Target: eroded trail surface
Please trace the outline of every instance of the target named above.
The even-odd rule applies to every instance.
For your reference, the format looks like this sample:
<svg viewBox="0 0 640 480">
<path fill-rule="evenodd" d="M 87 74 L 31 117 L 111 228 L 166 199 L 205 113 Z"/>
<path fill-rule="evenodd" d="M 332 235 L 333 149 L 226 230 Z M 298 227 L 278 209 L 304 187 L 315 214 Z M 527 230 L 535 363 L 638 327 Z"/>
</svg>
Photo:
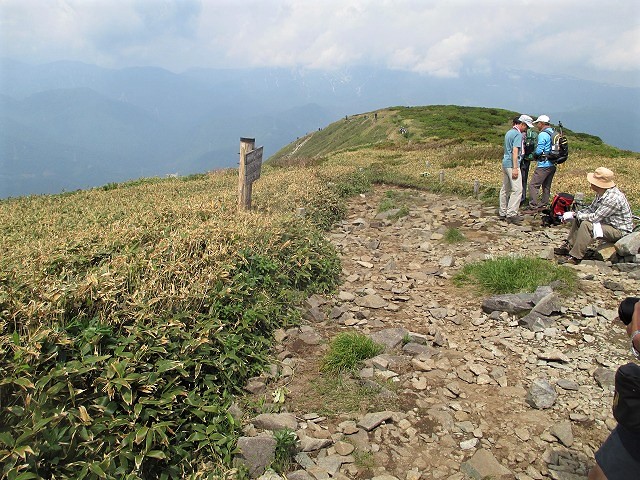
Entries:
<svg viewBox="0 0 640 480">
<path fill-rule="evenodd" d="M 565 227 L 541 228 L 539 218 L 531 217 L 521 226 L 508 225 L 496 218 L 495 209 L 475 200 L 378 186 L 374 191 L 351 201 L 348 218 L 329 234 L 342 255 L 344 282 L 335 296 L 309 298 L 303 327 L 279 333 L 278 376 L 252 385 L 257 396 L 280 389 L 286 393 L 285 413 L 260 415 L 246 430 L 249 438 L 290 424 L 298 432 L 300 451 L 287 479 L 441 479 L 460 480 L 468 478 L 569 479 L 586 478 L 594 453 L 615 423 L 612 416 L 613 375 L 617 366 L 632 360 L 621 322 L 614 320 L 618 303 L 626 295 L 638 294 L 634 273 L 622 273 L 599 261 L 568 267 L 577 269 L 581 287 L 569 298 L 558 298 L 562 308 L 551 315 L 552 323 L 535 331 L 520 324 L 514 314 L 481 311 L 484 297 L 471 288 L 455 287 L 451 279 L 463 264 L 492 256 L 523 254 L 553 258 L 552 250 L 566 235 Z M 320 371 L 321 360 L 333 338 L 342 331 L 358 331 L 385 345 L 385 350 L 351 378 L 338 382 Z M 409 214 L 395 219 L 393 209 L 380 214 L 379 205 L 389 197 Z M 443 236 L 449 228 L 456 228 L 466 239 L 448 244 Z"/>
</svg>

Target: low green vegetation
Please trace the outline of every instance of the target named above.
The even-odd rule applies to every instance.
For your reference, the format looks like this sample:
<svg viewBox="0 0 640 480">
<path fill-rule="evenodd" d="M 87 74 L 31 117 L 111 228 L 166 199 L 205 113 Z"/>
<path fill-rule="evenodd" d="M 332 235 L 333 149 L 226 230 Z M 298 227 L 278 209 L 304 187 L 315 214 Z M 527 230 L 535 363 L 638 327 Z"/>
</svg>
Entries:
<svg viewBox="0 0 640 480">
<path fill-rule="evenodd" d="M 320 230 L 343 216 L 344 199 L 316 174 L 298 170 L 275 173 L 254 189 L 256 213 L 237 212 L 233 193 L 238 177 L 226 171 L 200 178 L 144 181 L 66 195 L 31 197 L 0 202 L 0 313 L 0 476 L 4 478 L 220 478 L 231 465 L 242 426 L 226 411 L 236 395 L 241 394 L 248 378 L 262 373 L 268 363 L 273 331 L 299 323 L 299 303 L 311 293 L 330 293 L 337 284 L 341 270 L 338 255 Z M 305 219 L 294 216 L 296 204 L 308 210 Z"/>
<path fill-rule="evenodd" d="M 336 374 L 332 372 L 325 372 L 324 374 L 314 379 L 309 386 L 309 390 L 304 398 L 297 398 L 296 403 L 302 410 L 313 411 L 325 416 L 333 416 L 348 413 L 374 411 L 391 407 L 387 403 L 386 398 L 379 395 L 384 389 L 384 385 L 373 383 L 363 384 L 347 372 Z M 336 392 L 341 392 L 337 396 Z"/>
<path fill-rule="evenodd" d="M 376 343 L 368 336 L 355 332 L 344 332 L 337 335 L 331 343 L 330 348 L 323 360 L 322 367 L 322 371 L 333 373 L 340 373 L 354 370 L 364 360 L 374 357 L 383 351 L 383 346 Z"/>
<path fill-rule="evenodd" d="M 445 242 L 450 244 L 459 243 L 466 241 L 466 238 L 462 232 L 456 228 L 452 227 L 447 229 L 444 235 L 443 239 Z"/>
<path fill-rule="evenodd" d="M 298 439 L 297 435 L 293 430 L 285 428 L 286 429 L 275 431 L 273 435 L 276 441 L 276 445 L 274 459 L 272 466 L 273 470 L 280 474 L 288 471 L 293 462 L 293 458 L 297 451 L 297 443 Z"/>
<path fill-rule="evenodd" d="M 485 293 L 498 294 L 528 292 L 533 292 L 539 285 L 548 285 L 553 282 L 559 281 L 565 290 L 573 290 L 577 282 L 577 278 L 575 270 L 556 265 L 544 259 L 525 257 L 501 257 L 496 259 L 467 264 L 454 277 L 454 282 L 460 286 L 469 285 L 476 288 Z"/>
<path fill-rule="evenodd" d="M 406 202 L 410 199 L 407 193 L 390 190 L 384 193 L 385 195 L 378 207 L 378 212 L 386 212 L 391 210 L 395 210 L 394 214 L 389 217 L 393 219 L 397 219 L 409 215 L 409 208 Z"/>
</svg>

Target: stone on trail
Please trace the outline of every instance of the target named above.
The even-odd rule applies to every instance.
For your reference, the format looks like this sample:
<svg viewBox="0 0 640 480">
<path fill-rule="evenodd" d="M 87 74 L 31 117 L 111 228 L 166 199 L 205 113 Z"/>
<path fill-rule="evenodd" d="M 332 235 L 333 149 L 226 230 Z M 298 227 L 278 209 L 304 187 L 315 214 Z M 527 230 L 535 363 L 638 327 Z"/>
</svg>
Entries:
<svg viewBox="0 0 640 480">
<path fill-rule="evenodd" d="M 567 420 L 554 425 L 550 428 L 550 433 L 560 441 L 560 443 L 566 447 L 570 447 L 573 445 L 574 439 L 571 423 L 569 420 Z"/>
<path fill-rule="evenodd" d="M 472 457 L 461 465 L 461 470 L 475 480 L 483 480 L 489 478 L 497 480 L 511 480 L 515 478 L 514 474 L 500 463 L 491 452 L 485 449 L 479 449 Z"/>
<path fill-rule="evenodd" d="M 482 309 L 486 314 L 495 311 L 507 312 L 511 314 L 516 314 L 531 310 L 534 305 L 532 301 L 533 295 L 531 294 L 504 294 L 500 295 L 495 295 L 484 300 L 482 304 Z"/>
<path fill-rule="evenodd" d="M 391 350 L 397 347 L 402 343 L 404 339 L 409 333 L 409 331 L 403 328 L 389 328 L 391 329 L 386 329 L 373 333 L 370 337 L 375 343 L 382 344 L 387 350 Z"/>
<path fill-rule="evenodd" d="M 544 330 L 553 326 L 555 322 L 550 318 L 537 312 L 531 311 L 526 315 L 518 320 L 518 324 L 525 327 L 529 330 L 533 332 L 543 332 Z"/>
<path fill-rule="evenodd" d="M 546 409 L 552 407 L 556 400 L 558 395 L 553 386 L 546 380 L 541 378 L 537 378 L 533 382 L 527 394 L 526 401 L 528 404 L 537 409 Z"/>
<path fill-rule="evenodd" d="M 532 310 L 534 312 L 536 312 L 546 316 L 550 316 L 554 313 L 561 311 L 562 303 L 560 297 L 554 293 L 544 296 L 541 300 L 537 302 Z"/>
<path fill-rule="evenodd" d="M 362 297 L 357 297 L 355 300 L 356 305 L 366 308 L 378 309 L 386 307 L 388 304 L 388 302 L 378 295 L 374 294 L 369 294 Z"/>
<path fill-rule="evenodd" d="M 295 415 L 288 413 L 275 413 L 273 414 L 261 414 L 255 417 L 252 422 L 257 428 L 274 431 L 286 429 L 297 430 L 298 424 Z"/>
<path fill-rule="evenodd" d="M 382 412 L 368 413 L 359 421 L 357 425 L 367 431 L 370 431 L 392 418 L 394 412 L 388 411 L 384 411 Z"/>
<path fill-rule="evenodd" d="M 615 243 L 615 247 L 618 254 L 623 257 L 640 253 L 640 232 L 635 232 L 625 236 L 619 240 Z"/>
<path fill-rule="evenodd" d="M 239 437 L 237 444 L 239 452 L 234 461 L 243 464 L 248 468 L 249 472 L 252 477 L 256 477 L 264 472 L 267 466 L 271 464 L 275 456 L 276 442 L 275 438 L 268 436 L 261 436 L 257 437 Z"/>
<path fill-rule="evenodd" d="M 607 368 L 602 367 L 598 367 L 594 372 L 593 376 L 596 381 L 601 388 L 605 389 L 612 389 L 615 384 L 615 371 Z"/>
</svg>

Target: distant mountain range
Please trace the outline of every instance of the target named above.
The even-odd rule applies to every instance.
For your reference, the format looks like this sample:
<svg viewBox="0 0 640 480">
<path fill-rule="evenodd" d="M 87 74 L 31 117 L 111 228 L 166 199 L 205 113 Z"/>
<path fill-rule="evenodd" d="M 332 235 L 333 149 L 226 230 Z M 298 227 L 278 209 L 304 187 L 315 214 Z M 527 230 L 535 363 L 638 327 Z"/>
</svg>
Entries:
<svg viewBox="0 0 640 480">
<path fill-rule="evenodd" d="M 438 104 L 496 107 L 538 115 L 544 112 L 573 130 L 599 136 L 609 145 L 640 152 L 640 89 L 595 83 L 572 78 L 507 71 L 487 75 L 470 73 L 455 79 L 439 79 L 409 72 L 362 67 L 332 72 L 284 69 L 211 70 L 197 69 L 177 74 L 158 68 L 144 67 L 113 70 L 75 62 L 59 62 L 35 66 L 4 59 L 0 63 L 0 198 L 42 193 L 53 193 L 97 186 L 142 177 L 197 173 L 238 165 L 239 137 L 255 137 L 257 145 L 264 145 L 266 158 L 298 137 L 347 115 L 400 105 L 407 106 Z"/>
</svg>

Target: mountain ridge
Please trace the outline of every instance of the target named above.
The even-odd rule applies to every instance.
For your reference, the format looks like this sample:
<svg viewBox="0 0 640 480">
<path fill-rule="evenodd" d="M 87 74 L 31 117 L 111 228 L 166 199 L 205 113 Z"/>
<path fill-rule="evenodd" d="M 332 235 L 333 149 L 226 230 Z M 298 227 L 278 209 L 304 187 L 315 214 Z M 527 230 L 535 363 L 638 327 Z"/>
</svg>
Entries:
<svg viewBox="0 0 640 480">
<path fill-rule="evenodd" d="M 640 152 L 640 136 L 636 135 L 640 112 L 632 106 L 640 103 L 640 89 L 599 84 L 581 80 L 508 71 L 482 76 L 466 74 L 457 79 L 437 79 L 413 73 L 359 67 L 331 72 L 290 69 L 219 70 L 193 69 L 178 74 L 155 67 L 140 67 L 115 70 L 74 62 L 60 62 L 34 66 L 4 59 L 0 63 L 1 79 L 0 127 L 3 132 L 0 154 L 4 159 L 17 155 L 23 173 L 5 168 L 0 181 L 0 198 L 35 193 L 52 193 L 137 178 L 143 175 L 190 174 L 237 165 L 238 139 L 246 136 L 255 137 L 269 156 L 295 139 L 324 127 L 345 115 L 373 111 L 393 105 L 436 105 L 489 106 L 531 113 L 532 106 L 575 131 L 586 131 L 624 148 Z M 99 160 L 106 177 L 97 179 L 62 168 L 79 154 L 81 147 L 96 151 L 91 157 Z M 67 91 L 70 116 L 60 119 L 49 129 L 41 117 L 61 90 Z M 46 170 L 55 170 L 62 182 L 54 184 L 40 174 Z M 24 104 L 41 103 L 29 116 L 21 112 Z M 533 85 L 552 85 L 542 95 Z M 86 89 L 93 91 L 100 101 L 86 97 Z M 32 155 L 19 156 L 25 145 Z M 94 138 L 91 146 L 81 141 Z M 102 111 L 109 104 L 114 110 Z M 618 122 L 621 117 L 630 121 Z"/>
</svg>

